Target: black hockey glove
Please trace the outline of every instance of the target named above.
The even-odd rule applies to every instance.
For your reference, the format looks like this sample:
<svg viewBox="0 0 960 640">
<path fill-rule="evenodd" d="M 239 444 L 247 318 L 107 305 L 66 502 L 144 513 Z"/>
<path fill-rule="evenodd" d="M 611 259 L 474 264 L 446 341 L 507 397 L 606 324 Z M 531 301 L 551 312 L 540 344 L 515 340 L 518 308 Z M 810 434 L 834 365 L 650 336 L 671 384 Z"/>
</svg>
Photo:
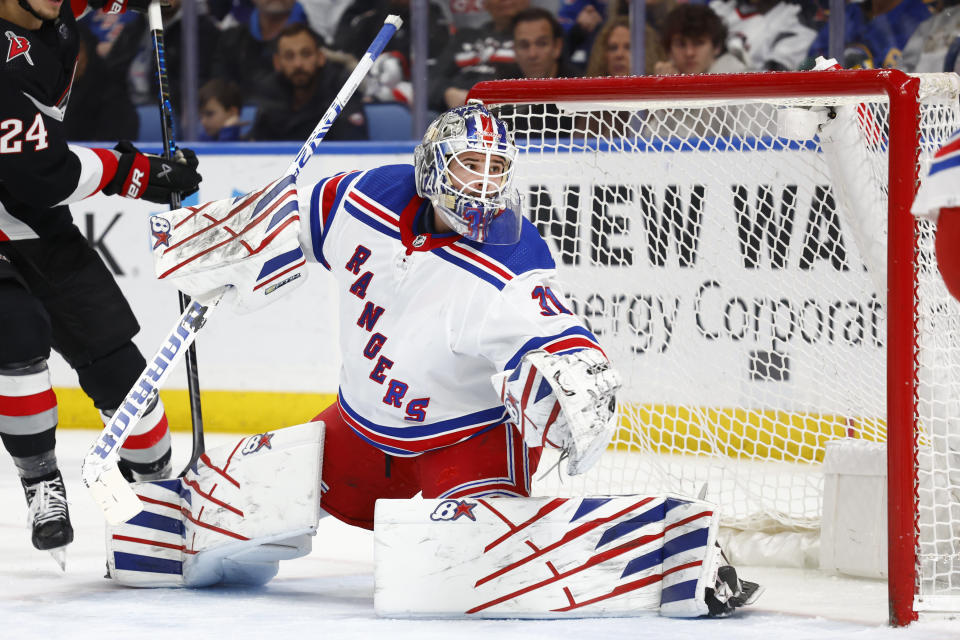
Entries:
<svg viewBox="0 0 960 640">
<path fill-rule="evenodd" d="M 87 0 L 87 5 L 94 10 L 102 9 L 103 13 L 110 14 L 122 13 L 128 10 L 131 10 L 140 13 L 146 13 L 150 4 L 150 0 Z M 161 2 L 162 6 L 169 3 Z"/>
<path fill-rule="evenodd" d="M 120 195 L 131 198 L 140 198 L 152 202 L 166 204 L 170 202 L 171 193 L 178 192 L 183 197 L 195 193 L 202 178 L 197 171 L 198 161 L 195 153 L 189 149 L 179 149 L 173 159 L 169 160 L 156 155 L 140 153 L 129 141 L 121 141 L 114 148 L 119 154 L 117 171 L 114 176 L 104 187 L 102 191 L 107 195 Z"/>
</svg>

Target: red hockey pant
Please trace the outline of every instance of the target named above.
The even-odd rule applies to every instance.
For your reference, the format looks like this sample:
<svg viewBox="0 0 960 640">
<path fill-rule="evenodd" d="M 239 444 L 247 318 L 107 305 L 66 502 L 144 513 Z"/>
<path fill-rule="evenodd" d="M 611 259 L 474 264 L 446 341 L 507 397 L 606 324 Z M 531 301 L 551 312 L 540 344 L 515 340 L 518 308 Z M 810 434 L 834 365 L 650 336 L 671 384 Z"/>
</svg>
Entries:
<svg viewBox="0 0 960 640">
<path fill-rule="evenodd" d="M 315 418 L 325 422 L 325 433 L 322 476 L 323 490 L 321 505 L 325 511 L 346 523 L 373 530 L 375 500 L 382 498 L 411 498 L 422 492 L 423 498 L 455 498 L 489 496 L 529 496 L 530 478 L 535 471 L 541 454 L 541 449 L 528 449 L 512 425 L 506 424 L 454 445 L 426 452 L 416 457 L 399 457 L 387 454 L 361 439 L 342 419 L 338 404 L 334 403 Z"/>
</svg>

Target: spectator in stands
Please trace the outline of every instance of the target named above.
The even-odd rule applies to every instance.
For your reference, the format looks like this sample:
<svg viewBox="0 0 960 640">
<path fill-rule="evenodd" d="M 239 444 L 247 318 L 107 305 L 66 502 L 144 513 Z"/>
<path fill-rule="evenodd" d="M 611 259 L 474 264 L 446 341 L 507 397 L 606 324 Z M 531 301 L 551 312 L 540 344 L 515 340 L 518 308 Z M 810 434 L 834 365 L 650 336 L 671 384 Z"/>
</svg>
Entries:
<svg viewBox="0 0 960 640">
<path fill-rule="evenodd" d="M 612 17 L 629 15 L 631 0 L 564 0 L 558 12 L 558 18 L 566 33 L 566 44 L 571 63 L 578 68 L 584 69 L 589 61 L 589 54 L 602 27 Z M 678 4 L 678 0 L 645 0 L 645 23 L 655 32 L 660 32 L 666 15 Z M 647 74 L 652 73 L 652 64 L 646 64 Z M 697 4 L 704 0 L 691 0 Z M 648 29 L 645 39 L 650 36 Z"/>
<path fill-rule="evenodd" d="M 580 74 L 568 64 L 563 54 L 564 40 L 562 27 L 552 13 L 542 8 L 534 7 L 519 12 L 513 19 L 513 37 L 516 65 L 514 77 L 529 78 L 546 78 L 575 77 Z M 522 141 L 526 138 L 540 138 L 571 131 L 572 119 L 561 115 L 556 105 L 550 102 L 538 105 L 510 105 L 503 108 L 498 115 L 508 122 L 515 139 Z"/>
<path fill-rule="evenodd" d="M 84 141 L 135 140 L 138 132 L 138 116 L 128 94 L 125 77 L 105 72 L 106 63 L 97 53 L 98 40 L 82 22 L 78 25 L 79 43 L 75 76 L 69 103 L 64 122 L 67 141 Z M 159 107 L 155 117 L 159 118 Z"/>
<path fill-rule="evenodd" d="M 607 14 L 607 0 L 568 0 L 563 2 L 558 12 L 558 20 L 565 33 L 567 48 L 570 53 L 570 62 L 582 68 L 586 66 L 590 49 L 598 32 L 602 26 Z"/>
<path fill-rule="evenodd" d="M 677 6 L 667 15 L 661 38 L 661 44 L 666 52 L 668 58 L 655 64 L 655 71 L 658 75 L 716 73 L 732 73 L 746 71 L 746 66 L 736 58 L 723 50 L 727 32 L 722 22 L 715 12 L 705 5 L 682 4 Z"/>
<path fill-rule="evenodd" d="M 903 51 L 901 63 L 899 68 L 910 73 L 960 71 L 960 54 L 960 4 L 947 7 L 919 25 L 910 37 Z"/>
<path fill-rule="evenodd" d="M 386 46 L 385 51 L 403 53 L 404 65 L 410 50 L 411 36 L 410 0 L 367 0 L 362 3 L 356 3 L 345 11 L 338 24 L 333 42 L 333 49 L 346 52 L 359 59 L 382 26 L 385 18 L 390 14 L 397 15 L 403 20 L 403 24 Z M 429 46 L 434 56 L 445 48 L 450 38 L 450 24 L 443 10 L 442 4 L 437 0 L 430 0 L 429 5 L 429 17 L 428 34 Z M 350 11 L 358 5 L 365 6 L 363 11 Z"/>
<path fill-rule="evenodd" d="M 199 141 L 236 141 L 241 139 L 241 130 L 246 123 L 239 121 L 242 107 L 242 94 L 239 86 L 232 82 L 219 78 L 215 78 L 204 84 L 199 90 L 198 104 L 202 129 L 199 135 Z"/>
<path fill-rule="evenodd" d="M 253 0 L 255 7 L 248 22 L 225 30 L 221 34 L 212 62 L 212 76 L 231 80 L 240 86 L 247 102 L 259 104 L 269 99 L 274 69 L 273 55 L 277 38 L 283 29 L 289 25 L 305 23 L 306 17 L 303 8 L 294 0 Z"/>
<path fill-rule="evenodd" d="M 131 24 L 145 22 L 141 14 L 131 11 L 120 13 L 109 13 L 101 11 L 91 11 L 82 16 L 78 21 L 86 26 L 95 39 L 96 43 L 96 52 L 108 65 L 112 69 L 122 68 L 125 72 L 126 67 L 135 54 L 135 42 L 124 43 L 123 33 Z"/>
<path fill-rule="evenodd" d="M 216 20 L 220 22 L 222 28 L 226 29 L 241 24 L 247 23 L 254 9 L 252 0 L 207 0 L 208 11 Z"/>
<path fill-rule="evenodd" d="M 521 78 L 546 78 L 575 77 L 580 74 L 570 66 L 563 54 L 564 46 L 563 30 L 556 17 L 544 8 L 532 7 L 519 12 L 513 19 L 513 37 L 515 60 Z"/>
<path fill-rule="evenodd" d="M 631 75 L 630 34 L 631 34 L 628 16 L 616 16 L 607 22 L 598 34 L 592 48 L 585 76 L 591 77 Z M 654 73 L 656 63 L 665 57 L 658 34 L 648 25 L 645 31 L 645 74 L 650 75 Z"/>
<path fill-rule="evenodd" d="M 345 82 L 349 74 L 343 66 L 327 59 L 322 48 L 324 43 L 305 23 L 294 23 L 284 28 L 276 39 L 276 51 L 273 57 L 275 72 L 270 78 L 266 93 L 273 97 L 261 106 L 251 131 L 253 140 L 288 140 L 303 141 L 308 137 Z M 353 140 L 366 139 L 366 127 L 358 96 L 349 102 L 326 136 L 326 140 Z"/>
<path fill-rule="evenodd" d="M 409 57 L 411 42 L 410 0 L 364 0 L 353 5 L 345 11 L 337 27 L 333 49 L 347 53 L 356 59 L 360 58 L 383 25 L 384 19 L 391 14 L 400 16 L 403 23 L 384 50 L 385 54 L 376 61 L 365 82 L 364 97 L 372 101 L 384 102 L 395 101 L 409 103 L 412 97 Z M 435 62 L 434 57 L 445 48 L 450 38 L 450 23 L 439 0 L 431 0 L 429 8 L 428 42 L 427 63 L 429 69 Z"/>
<path fill-rule="evenodd" d="M 845 22 L 845 35 L 846 47 L 841 64 L 844 68 L 896 68 L 900 66 L 902 53 L 909 39 L 920 24 L 928 20 L 932 14 L 930 7 L 924 0 L 874 0 L 868 3 L 850 3 L 846 5 Z M 816 36 L 808 51 L 808 64 L 818 56 L 828 56 L 829 26 L 824 26 Z"/>
<path fill-rule="evenodd" d="M 668 58 L 656 65 L 657 73 L 662 75 L 745 72 L 747 67 L 739 60 L 723 51 L 728 32 L 717 14 L 706 5 L 681 4 L 676 6 L 666 17 L 661 41 Z M 690 108 L 651 109 L 645 121 L 646 134 L 666 138 L 701 138 L 730 135 L 737 132 L 763 134 L 750 129 L 761 119 L 756 118 L 757 110 L 766 107 L 751 105 L 718 107 L 710 109 Z"/>
<path fill-rule="evenodd" d="M 486 0 L 486 8 L 491 20 L 477 29 L 462 29 L 456 33 L 444 51 L 438 56 L 435 71 L 431 73 L 429 103 L 431 108 L 441 111 L 465 104 L 469 88 L 479 81 L 509 76 L 514 59 L 512 36 L 512 19 L 529 5 L 529 0 Z"/>
<path fill-rule="evenodd" d="M 816 36 L 814 31 L 802 23 L 799 5 L 789 2 L 778 2 L 774 0 L 713 0 L 708 4 L 722 20 L 728 31 L 726 50 L 741 60 L 749 71 L 788 70 L 799 69 L 808 49 Z"/>
</svg>

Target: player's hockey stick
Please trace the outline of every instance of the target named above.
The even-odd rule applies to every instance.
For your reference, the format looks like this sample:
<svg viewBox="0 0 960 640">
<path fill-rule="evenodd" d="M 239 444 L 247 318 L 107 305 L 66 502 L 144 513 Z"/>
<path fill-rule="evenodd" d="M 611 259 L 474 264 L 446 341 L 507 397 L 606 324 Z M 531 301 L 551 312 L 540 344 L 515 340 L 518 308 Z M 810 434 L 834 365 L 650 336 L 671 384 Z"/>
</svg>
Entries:
<svg viewBox="0 0 960 640">
<path fill-rule="evenodd" d="M 176 152 L 172 103 L 170 99 L 169 82 L 166 66 L 164 35 L 160 0 L 154 0 L 149 7 L 148 16 L 154 48 L 159 90 L 159 103 L 163 144 L 163 157 L 172 158 Z M 197 357 L 195 345 L 191 343 L 184 356 L 186 365 L 188 394 L 191 414 L 192 446 L 190 459 L 179 476 L 183 476 L 186 472 L 199 458 L 205 451 L 201 401 L 199 385 Z M 178 291 L 179 305 L 182 314 L 190 305 L 190 296 Z M 180 209 L 182 203 L 179 193 L 172 192 L 170 202 L 170 210 Z"/>
<path fill-rule="evenodd" d="M 170 371 L 178 362 L 227 290 L 224 286 L 203 300 L 193 300 L 178 320 L 157 353 L 127 395 L 124 402 L 107 423 L 83 460 L 82 479 L 110 524 L 126 522 L 142 510 L 142 504 L 117 467 L 118 450 L 168 376 Z M 384 25 L 328 109 L 283 176 L 297 177 L 387 43 L 402 23 L 399 17 L 390 15 L 385 21 Z"/>
</svg>

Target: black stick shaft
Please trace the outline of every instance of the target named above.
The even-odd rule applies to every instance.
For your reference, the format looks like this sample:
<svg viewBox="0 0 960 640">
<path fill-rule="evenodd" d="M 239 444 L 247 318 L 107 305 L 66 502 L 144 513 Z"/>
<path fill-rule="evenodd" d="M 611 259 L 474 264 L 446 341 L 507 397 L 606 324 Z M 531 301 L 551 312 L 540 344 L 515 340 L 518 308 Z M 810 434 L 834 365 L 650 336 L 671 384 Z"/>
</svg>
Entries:
<svg viewBox="0 0 960 640">
<path fill-rule="evenodd" d="M 172 159 L 176 151 L 174 135 L 174 121 L 166 65 L 163 29 L 158 0 L 155 0 L 150 10 L 150 21 L 158 76 L 160 113 L 163 143 L 163 156 Z M 191 412 L 192 448 L 190 459 L 184 469 L 180 472 L 179 477 L 184 476 L 205 451 L 202 413 L 195 343 L 190 345 L 185 357 L 188 391 Z M 170 210 L 181 208 L 180 193 L 172 192 L 170 202 Z M 190 303 L 190 297 L 179 291 L 179 301 L 181 314 Z"/>
</svg>

